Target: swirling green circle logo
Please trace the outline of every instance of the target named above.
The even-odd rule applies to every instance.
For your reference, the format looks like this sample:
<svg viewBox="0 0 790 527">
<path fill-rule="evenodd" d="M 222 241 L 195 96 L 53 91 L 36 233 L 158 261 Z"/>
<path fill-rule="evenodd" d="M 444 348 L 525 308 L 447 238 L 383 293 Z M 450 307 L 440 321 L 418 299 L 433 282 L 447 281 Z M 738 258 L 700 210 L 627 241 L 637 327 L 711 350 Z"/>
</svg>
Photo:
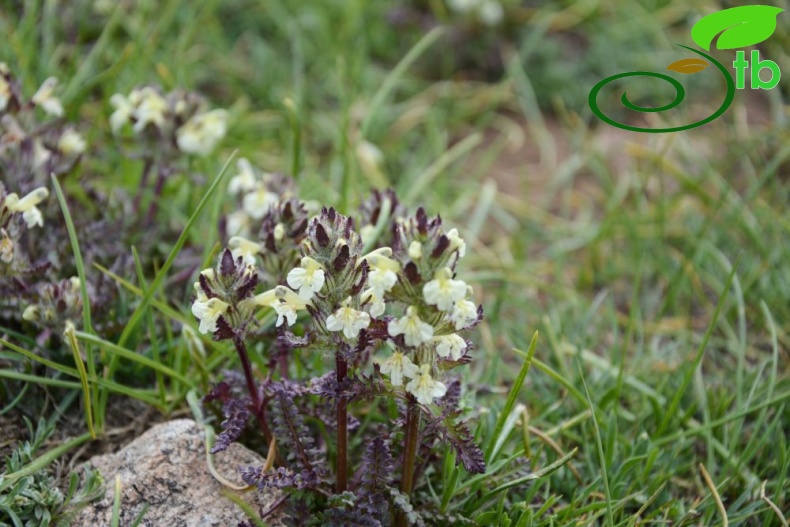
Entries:
<svg viewBox="0 0 790 527">
<path fill-rule="evenodd" d="M 735 84 L 732 77 L 723 65 L 708 55 L 687 46 L 677 44 L 680 46 L 707 58 L 716 66 L 725 78 L 727 85 L 727 92 L 724 101 L 716 111 L 705 119 L 686 125 L 673 127 L 659 128 L 650 128 L 633 126 L 618 122 L 605 115 L 600 109 L 597 103 L 597 95 L 606 84 L 621 78 L 639 76 L 646 76 L 658 78 L 668 82 L 675 88 L 676 92 L 674 100 L 663 106 L 652 108 L 641 107 L 632 103 L 627 96 L 627 92 L 623 92 L 621 99 L 622 104 L 629 109 L 641 112 L 662 112 L 676 107 L 685 99 L 685 90 L 679 81 L 667 75 L 653 72 L 639 71 L 622 73 L 605 78 L 594 86 L 589 95 L 588 100 L 591 109 L 596 116 L 610 125 L 630 131 L 652 133 L 663 133 L 681 131 L 701 126 L 721 116 L 729 107 L 734 99 L 735 93 Z"/>
<path fill-rule="evenodd" d="M 731 49 L 753 45 L 763 41 L 772 35 L 776 28 L 776 17 L 782 9 L 771 6 L 742 6 L 713 13 L 702 18 L 693 27 L 691 33 L 692 39 L 705 50 L 709 50 L 715 37 L 719 37 L 716 43 L 718 49 Z M 596 84 L 589 93 L 588 102 L 591 109 L 598 118 L 611 125 L 628 131 L 651 133 L 664 133 L 682 131 L 705 125 L 724 114 L 734 100 L 736 85 L 729 71 L 719 62 L 711 56 L 703 52 L 681 44 L 677 45 L 703 57 L 715 65 L 726 81 L 726 94 L 721 106 L 709 116 L 699 121 L 686 125 L 661 128 L 652 128 L 633 126 L 616 121 L 605 114 L 598 105 L 597 99 L 600 91 L 609 83 L 623 78 L 634 77 L 651 77 L 660 79 L 672 85 L 675 90 L 675 97 L 670 103 L 657 107 L 644 107 L 633 103 L 628 99 L 627 92 L 623 92 L 621 99 L 622 105 L 631 110 L 641 112 L 661 112 L 673 109 L 682 103 L 685 97 L 685 90 L 680 82 L 666 74 L 644 71 L 636 71 L 617 74 L 606 78 Z M 678 60 L 666 69 L 684 74 L 694 74 L 708 67 L 708 63 L 698 58 Z"/>
</svg>

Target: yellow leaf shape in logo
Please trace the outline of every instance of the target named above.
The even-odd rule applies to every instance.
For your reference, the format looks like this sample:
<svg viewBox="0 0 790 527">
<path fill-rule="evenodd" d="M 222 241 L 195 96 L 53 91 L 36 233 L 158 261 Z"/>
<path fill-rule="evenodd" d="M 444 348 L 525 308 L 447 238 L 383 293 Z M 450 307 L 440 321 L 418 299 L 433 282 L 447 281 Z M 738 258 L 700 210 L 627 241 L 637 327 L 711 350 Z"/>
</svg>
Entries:
<svg viewBox="0 0 790 527">
<path fill-rule="evenodd" d="M 709 64 L 704 60 L 697 58 L 689 58 L 680 60 L 674 62 L 667 67 L 667 71 L 674 71 L 683 74 L 692 74 L 697 73 L 707 68 Z"/>
</svg>

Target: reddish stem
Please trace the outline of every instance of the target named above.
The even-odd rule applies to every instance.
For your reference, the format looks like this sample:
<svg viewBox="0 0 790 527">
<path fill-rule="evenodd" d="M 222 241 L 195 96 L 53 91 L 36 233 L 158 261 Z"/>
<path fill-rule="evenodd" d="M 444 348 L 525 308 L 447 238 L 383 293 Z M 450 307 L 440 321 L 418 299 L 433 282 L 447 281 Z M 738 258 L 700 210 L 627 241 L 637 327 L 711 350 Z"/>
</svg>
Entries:
<svg viewBox="0 0 790 527">
<path fill-rule="evenodd" d="M 252 401 L 253 412 L 257 419 L 262 432 L 266 441 L 270 442 L 272 437 L 271 432 L 265 419 L 264 410 L 253 376 L 252 368 L 247 350 L 243 340 L 239 337 L 234 337 L 233 342 L 241 361 L 248 391 Z"/>
<path fill-rule="evenodd" d="M 337 472 L 336 493 L 339 494 L 347 490 L 348 483 L 347 462 L 348 436 L 347 438 L 347 402 L 344 398 L 339 397 L 337 403 Z M 346 379 L 348 371 L 348 365 L 345 359 L 338 352 L 336 355 L 336 365 L 337 381 L 339 386 Z"/>
<path fill-rule="evenodd" d="M 420 410 L 414 397 L 409 393 L 405 429 L 405 445 L 403 469 L 403 474 L 401 482 L 401 492 L 411 498 L 411 494 L 413 490 L 416 458 L 418 446 L 420 417 Z M 403 512 L 399 512 L 395 523 L 399 527 L 406 527 L 408 524 L 406 516 Z"/>
</svg>

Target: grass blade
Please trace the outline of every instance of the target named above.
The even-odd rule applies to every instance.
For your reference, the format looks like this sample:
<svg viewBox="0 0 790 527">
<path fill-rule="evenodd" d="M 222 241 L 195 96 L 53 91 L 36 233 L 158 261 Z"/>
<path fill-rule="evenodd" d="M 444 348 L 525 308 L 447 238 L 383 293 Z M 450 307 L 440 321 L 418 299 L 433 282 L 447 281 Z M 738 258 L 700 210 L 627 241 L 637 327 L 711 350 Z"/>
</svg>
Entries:
<svg viewBox="0 0 790 527">
<path fill-rule="evenodd" d="M 93 333 L 90 306 L 90 300 L 87 289 L 87 282 L 84 265 L 74 224 L 62 189 L 56 176 L 51 173 L 51 178 L 64 218 L 74 257 L 75 265 L 80 282 L 80 293 L 82 298 L 83 314 L 83 329 L 89 333 Z M 88 345 L 85 349 L 88 376 L 94 386 L 89 401 L 92 407 L 92 412 L 97 418 L 97 426 L 101 429 L 103 425 L 103 413 L 98 412 L 99 401 L 98 386 L 96 382 L 97 376 L 92 348 Z"/>
<path fill-rule="evenodd" d="M 361 135 L 367 138 L 370 127 L 380 108 L 392 91 L 398 81 L 417 59 L 432 45 L 441 37 L 445 30 L 442 26 L 437 26 L 421 38 L 414 46 L 401 60 L 389 74 L 375 94 L 372 99 L 369 109 L 361 126 Z"/>
<path fill-rule="evenodd" d="M 497 450 L 496 445 L 503 443 L 500 438 L 508 418 L 512 411 L 519 393 L 532 363 L 532 359 L 536 349 L 539 333 L 536 331 L 533 336 L 531 343 L 520 371 L 509 393 L 504 406 L 499 415 L 497 422 L 495 426 L 494 433 L 489 443 L 486 454 L 487 464 L 490 464 Z"/>
<path fill-rule="evenodd" d="M 606 501 L 607 518 L 609 527 L 614 527 L 614 520 L 611 493 L 609 485 L 606 456 L 604 450 L 599 426 L 595 410 L 583 373 L 581 364 L 578 365 L 581 380 L 583 385 L 590 410 L 594 429 L 599 460 L 601 467 L 601 474 L 603 482 Z"/>
<path fill-rule="evenodd" d="M 721 310 L 728 296 L 729 290 L 733 282 L 738 266 L 740 260 L 739 256 L 730 272 L 722 293 L 719 299 L 710 324 L 702 341 L 696 352 L 693 364 L 687 371 L 684 377 L 680 387 L 675 393 L 660 425 L 657 431 L 657 435 L 661 435 L 666 429 L 672 417 L 676 414 L 682 398 L 703 358 L 707 345 L 718 320 Z"/>
<path fill-rule="evenodd" d="M 86 369 L 81 356 L 78 342 L 75 336 L 75 327 L 71 321 L 67 321 L 64 335 L 72 352 L 83 391 L 85 414 L 85 419 L 92 439 L 96 439 L 97 435 L 94 426 L 91 399 L 91 392 L 88 381 Z"/>
<path fill-rule="evenodd" d="M 79 331 L 75 333 L 78 340 L 96 345 L 106 351 L 114 353 L 116 357 L 121 357 L 148 367 L 156 372 L 160 372 L 164 374 L 179 380 L 189 386 L 194 387 L 193 381 L 176 371 L 158 362 L 121 346 L 92 335 Z"/>
</svg>

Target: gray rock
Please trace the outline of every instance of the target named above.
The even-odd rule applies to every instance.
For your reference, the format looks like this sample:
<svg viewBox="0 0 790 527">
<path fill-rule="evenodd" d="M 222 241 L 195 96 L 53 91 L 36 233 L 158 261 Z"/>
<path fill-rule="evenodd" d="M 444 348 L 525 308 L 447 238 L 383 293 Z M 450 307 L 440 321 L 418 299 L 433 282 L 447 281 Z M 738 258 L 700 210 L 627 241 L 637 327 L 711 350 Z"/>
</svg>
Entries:
<svg viewBox="0 0 790 527">
<path fill-rule="evenodd" d="M 96 456 L 87 463 L 99 470 L 105 479 L 107 490 L 105 496 L 80 512 L 70 526 L 109 526 L 111 522 L 116 474 L 121 476 L 121 526 L 129 526 L 147 504 L 148 509 L 140 525 L 146 527 L 235 527 L 247 517 L 238 506 L 219 493 L 224 487 L 212 476 L 207 467 L 203 430 L 194 420 L 182 419 L 156 425 L 115 454 Z M 214 464 L 218 473 L 234 484 L 243 485 L 237 470 L 238 465 L 262 465 L 265 461 L 259 455 L 237 444 L 233 444 L 228 450 L 215 456 Z M 256 491 L 236 493 L 256 511 L 265 510 L 279 496 Z M 269 526 L 273 518 L 267 518 Z"/>
</svg>

